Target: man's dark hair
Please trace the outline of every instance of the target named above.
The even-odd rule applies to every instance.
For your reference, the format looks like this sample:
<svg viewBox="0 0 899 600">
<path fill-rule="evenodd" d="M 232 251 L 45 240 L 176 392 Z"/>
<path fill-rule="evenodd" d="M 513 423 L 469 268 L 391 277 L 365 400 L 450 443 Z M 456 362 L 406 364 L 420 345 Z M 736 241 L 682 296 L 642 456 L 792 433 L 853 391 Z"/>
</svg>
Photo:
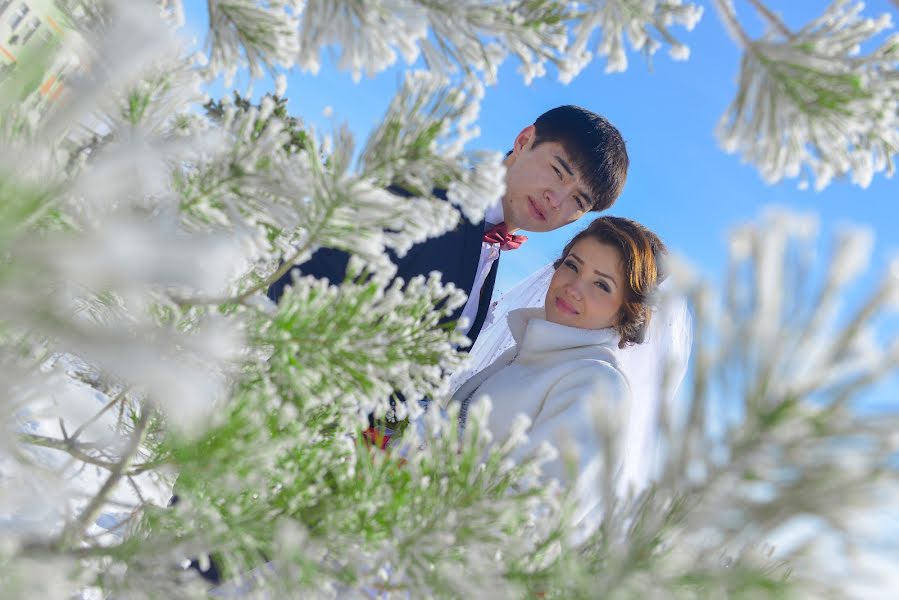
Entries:
<svg viewBox="0 0 899 600">
<path fill-rule="evenodd" d="M 579 106 L 565 105 L 550 110 L 540 115 L 534 123 L 536 131 L 534 147 L 545 142 L 558 142 L 563 148 L 586 185 L 593 201 L 592 211 L 601 211 L 610 207 L 620 195 L 625 183 L 629 162 L 624 141 L 618 130 L 605 118 Z"/>
</svg>

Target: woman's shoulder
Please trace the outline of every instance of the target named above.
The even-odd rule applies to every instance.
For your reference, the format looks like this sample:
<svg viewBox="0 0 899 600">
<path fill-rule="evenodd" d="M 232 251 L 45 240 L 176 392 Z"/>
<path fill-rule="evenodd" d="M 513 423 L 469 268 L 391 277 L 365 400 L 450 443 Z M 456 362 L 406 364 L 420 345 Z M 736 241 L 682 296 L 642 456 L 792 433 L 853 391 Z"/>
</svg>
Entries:
<svg viewBox="0 0 899 600">
<path fill-rule="evenodd" d="M 590 356 L 571 361 L 568 366 L 567 373 L 557 383 L 557 391 L 578 388 L 583 388 L 591 391 L 602 392 L 616 396 L 629 393 L 629 385 L 626 377 L 611 354 L 610 356 Z"/>
<path fill-rule="evenodd" d="M 609 359 L 601 358 L 591 358 L 589 359 L 584 359 L 584 370 L 590 373 L 592 378 L 606 380 L 611 383 L 627 386 L 627 380 L 623 372 L 614 358 Z"/>
<path fill-rule="evenodd" d="M 541 414 L 541 421 L 552 420 L 563 414 L 572 415 L 568 418 L 584 421 L 579 425 L 587 425 L 592 422 L 589 417 L 598 407 L 615 412 L 630 405 L 630 388 L 624 375 L 615 365 L 608 361 L 594 358 L 572 361 L 566 373 L 555 380 L 552 386 L 546 389 Z"/>
</svg>

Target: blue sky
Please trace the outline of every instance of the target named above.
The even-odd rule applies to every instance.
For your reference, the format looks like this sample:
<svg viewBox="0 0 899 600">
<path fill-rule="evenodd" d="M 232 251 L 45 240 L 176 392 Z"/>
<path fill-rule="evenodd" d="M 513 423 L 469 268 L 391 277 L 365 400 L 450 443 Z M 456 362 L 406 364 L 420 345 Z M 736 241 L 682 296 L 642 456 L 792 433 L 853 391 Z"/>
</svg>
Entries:
<svg viewBox="0 0 899 600">
<path fill-rule="evenodd" d="M 847 300 L 850 305 L 860 300 L 860 293 L 869 290 L 883 274 L 889 259 L 899 253 L 899 178 L 888 179 L 880 175 L 864 190 L 846 181 L 837 181 L 821 192 L 799 190 L 795 179 L 767 186 L 754 167 L 719 149 L 714 133 L 715 125 L 735 94 L 741 52 L 729 38 L 709 2 L 703 18 L 692 32 L 674 28 L 675 35 L 691 47 L 691 58 L 683 63 L 670 60 L 663 49 L 648 63 L 640 54 L 630 53 L 627 73 L 604 74 L 605 61 L 595 61 L 568 86 L 558 83 L 552 73 L 526 87 L 516 71 L 517 63 L 509 60 L 500 70 L 498 84 L 487 89 L 479 119 L 482 135 L 469 147 L 508 151 L 517 133 L 544 111 L 560 104 L 579 104 L 606 116 L 619 128 L 627 142 L 631 165 L 624 193 L 609 212 L 638 220 L 658 233 L 673 251 L 683 255 L 710 279 L 722 276 L 726 262 L 726 233 L 733 226 L 758 217 L 769 204 L 818 213 L 821 222 L 822 256 L 826 256 L 828 236 L 843 223 L 866 224 L 878 236 L 869 275 L 861 279 Z M 289 111 L 322 130 L 346 121 L 360 145 L 384 112 L 401 79 L 404 64 L 354 84 L 350 73 L 338 71 L 327 56 L 319 76 L 290 72 L 288 89 Z M 571 236 L 586 223 L 582 221 L 557 231 L 536 235 L 521 249 L 502 257 L 496 289 L 502 290 L 554 258 Z M 797 29 L 821 13 L 827 3 L 773 0 L 767 4 L 780 11 L 787 25 Z M 189 25 L 203 42 L 205 35 L 205 3 L 187 3 Z M 872 400 L 894 404 L 899 377 L 872 390 Z M 873 17 L 889 11 L 898 22 L 899 14 L 888 0 L 867 1 L 865 13 Z M 743 22 L 753 36 L 762 30 L 746 2 L 736 2 L 737 9 L 746 13 Z M 885 339 L 899 335 L 896 319 L 884 320 L 879 335 Z M 256 94 L 272 89 L 268 81 L 254 85 Z M 333 108 L 333 118 L 323 117 L 325 107 Z M 237 80 L 238 89 L 246 88 L 246 76 Z M 219 85 L 210 91 L 216 96 Z"/>
</svg>

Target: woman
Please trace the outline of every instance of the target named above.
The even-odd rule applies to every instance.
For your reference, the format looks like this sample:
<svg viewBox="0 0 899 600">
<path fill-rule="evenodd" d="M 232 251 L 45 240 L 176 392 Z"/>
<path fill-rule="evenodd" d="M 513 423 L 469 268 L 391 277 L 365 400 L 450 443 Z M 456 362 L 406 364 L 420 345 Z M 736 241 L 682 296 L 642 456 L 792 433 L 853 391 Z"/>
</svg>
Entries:
<svg viewBox="0 0 899 600">
<path fill-rule="evenodd" d="M 659 238 L 640 224 L 624 218 L 606 216 L 597 219 L 568 243 L 557 261 L 541 308 L 526 308 L 510 311 L 507 322 L 516 343 L 485 369 L 468 380 L 453 394 L 453 400 L 462 403 L 463 416 L 471 403 L 489 395 L 493 407 L 487 424 L 495 440 L 502 440 L 511 433 L 519 412 L 530 418 L 526 442 L 516 451 L 522 457 L 546 440 L 560 449 L 572 441 L 577 446 L 583 512 L 596 507 L 603 460 L 610 454 L 619 454 L 625 441 L 608 439 L 617 428 L 608 422 L 617 420 L 623 431 L 630 405 L 630 386 L 617 361 L 621 348 L 641 342 L 652 314 L 648 299 L 661 279 L 659 261 L 666 249 Z M 544 474 L 562 480 L 566 479 L 562 456 L 544 465 Z M 614 460 L 613 468 L 620 473 L 625 467 L 624 460 Z"/>
</svg>

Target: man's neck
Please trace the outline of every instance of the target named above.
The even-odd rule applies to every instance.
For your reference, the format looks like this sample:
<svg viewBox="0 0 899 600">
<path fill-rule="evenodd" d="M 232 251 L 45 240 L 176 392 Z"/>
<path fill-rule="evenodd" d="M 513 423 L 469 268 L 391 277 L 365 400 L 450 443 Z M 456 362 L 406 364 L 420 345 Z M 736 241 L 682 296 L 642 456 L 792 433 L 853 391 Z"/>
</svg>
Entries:
<svg viewBox="0 0 899 600">
<path fill-rule="evenodd" d="M 487 208 L 485 214 L 485 220 L 486 222 L 494 225 L 504 221 L 504 215 L 503 200 L 502 198 L 495 203 Z"/>
<path fill-rule="evenodd" d="M 498 203 L 499 219 L 496 223 L 502 221 L 506 223 L 508 233 L 513 233 L 519 230 L 521 228 L 517 224 L 510 222 L 505 219 L 505 211 L 504 203 L 506 198 L 505 193 Z M 512 162 L 512 151 L 510 151 L 503 161 L 503 165 L 508 169 Z M 488 214 L 490 214 L 490 209 L 488 209 Z M 508 179 L 508 172 L 506 176 Z"/>
</svg>

